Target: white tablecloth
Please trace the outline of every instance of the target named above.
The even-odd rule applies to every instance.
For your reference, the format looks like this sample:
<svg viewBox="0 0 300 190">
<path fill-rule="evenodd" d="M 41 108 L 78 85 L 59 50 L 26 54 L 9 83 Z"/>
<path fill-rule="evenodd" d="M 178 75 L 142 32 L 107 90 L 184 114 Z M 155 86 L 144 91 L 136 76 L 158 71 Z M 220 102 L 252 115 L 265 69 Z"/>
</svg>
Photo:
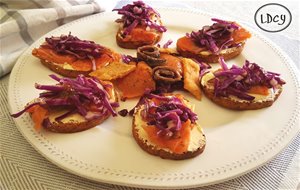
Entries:
<svg viewBox="0 0 300 190">
<path fill-rule="evenodd" d="M 69 173 L 49 162 L 30 146 L 17 129 L 8 111 L 7 94 L 9 75 L 0 79 L 0 189 L 7 190 L 55 189 L 67 190 L 78 189 L 84 190 L 101 189 L 138 189 L 133 188 L 94 182 Z M 200 189 L 212 189 L 219 190 L 221 189 L 246 190 L 300 189 L 300 165 L 300 134 L 298 134 L 288 147 L 271 161 L 263 166 L 245 175 L 220 184 L 199 188 Z M 254 22 L 253 16 L 256 10 L 265 3 L 257 2 L 222 2 L 176 1 L 157 1 L 148 3 L 154 6 L 172 6 L 193 9 L 197 9 L 219 15 L 225 15 L 228 17 L 236 18 L 244 24 L 254 28 L 259 31 Z M 299 67 L 299 23 L 299 7 L 299 3 L 295 2 L 281 2 L 289 8 L 293 16 L 293 21 L 290 27 L 284 31 L 279 33 L 271 33 L 261 32 L 282 48 Z M 119 7 L 126 2 L 120 2 L 117 6 Z"/>
</svg>

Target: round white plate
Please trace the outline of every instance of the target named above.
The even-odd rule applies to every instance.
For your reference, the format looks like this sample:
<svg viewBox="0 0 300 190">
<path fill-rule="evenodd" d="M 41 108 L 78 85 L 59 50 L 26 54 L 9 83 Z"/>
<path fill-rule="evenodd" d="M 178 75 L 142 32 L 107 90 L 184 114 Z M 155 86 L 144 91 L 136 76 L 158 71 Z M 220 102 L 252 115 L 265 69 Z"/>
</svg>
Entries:
<svg viewBox="0 0 300 190">
<path fill-rule="evenodd" d="M 207 145 L 205 151 L 196 158 L 180 161 L 165 160 L 148 154 L 139 147 L 131 135 L 131 117 L 125 117 L 110 118 L 102 124 L 87 131 L 70 134 L 58 134 L 43 130 L 39 132 L 35 131 L 30 117 L 26 114 L 15 120 L 18 129 L 33 147 L 46 158 L 60 167 L 70 172 L 96 181 L 136 187 L 169 188 L 193 187 L 213 184 L 239 176 L 254 169 L 270 160 L 286 146 L 299 130 L 299 124 L 297 120 L 299 116 L 299 81 L 295 67 L 287 57 L 275 46 L 260 35 L 253 33 L 253 37 L 248 41 L 242 54 L 227 63 L 242 65 L 246 59 L 259 64 L 268 70 L 280 73 L 287 83 L 279 99 L 269 108 L 253 111 L 233 111 L 222 108 L 214 104 L 204 97 L 200 102 L 185 92 L 186 97 L 196 104 L 196 112 L 199 117 L 199 123 L 204 129 L 207 139 Z M 22 109 L 27 103 L 39 95 L 39 91 L 34 88 L 34 83 L 47 84 L 56 83 L 47 76 L 53 72 L 41 65 L 38 59 L 31 55 L 32 48 L 39 46 L 44 40 L 43 36 L 29 48 L 19 59 L 10 76 L 9 93 L 9 102 L 12 114 Z M 120 16 L 115 13 L 104 13 L 84 18 L 63 26 L 47 34 L 47 36 L 72 33 L 82 39 L 89 39 L 122 53 L 135 55 L 135 51 L 122 49 L 115 44 L 115 36 L 118 26 L 113 21 Z M 174 40 L 188 32 L 199 29 L 204 25 L 211 23 L 209 15 L 200 12 L 186 11 L 175 9 L 158 9 L 168 30 L 164 35 L 161 45 L 170 39 Z M 137 100 L 129 100 L 121 103 L 121 108 L 131 109 L 135 104 Z"/>
</svg>

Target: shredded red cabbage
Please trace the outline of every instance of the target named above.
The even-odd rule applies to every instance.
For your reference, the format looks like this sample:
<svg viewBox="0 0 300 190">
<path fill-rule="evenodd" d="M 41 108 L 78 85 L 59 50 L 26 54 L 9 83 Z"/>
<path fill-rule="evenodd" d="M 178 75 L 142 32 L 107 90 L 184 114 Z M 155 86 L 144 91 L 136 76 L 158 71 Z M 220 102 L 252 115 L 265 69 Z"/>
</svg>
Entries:
<svg viewBox="0 0 300 190">
<path fill-rule="evenodd" d="M 189 108 L 184 104 L 182 100 L 174 96 L 167 96 L 155 94 L 148 92 L 146 92 L 139 102 L 136 107 L 143 105 L 144 107 L 141 113 L 143 119 L 147 121 L 148 125 L 152 125 L 156 126 L 159 130 L 158 135 L 162 135 L 164 136 L 171 137 L 176 134 L 176 132 L 180 130 L 184 121 L 185 123 L 188 119 L 192 122 L 190 123 L 194 123 L 198 120 L 198 116 Z M 150 100 L 152 99 L 160 100 L 158 104 Z"/>
<path fill-rule="evenodd" d="M 28 105 L 23 109 L 19 112 L 11 115 L 14 117 L 18 117 L 28 110 L 30 108 L 35 105 L 39 105 L 46 108 L 58 108 L 63 107 L 68 108 L 68 112 L 54 119 L 59 121 L 65 118 L 71 114 L 78 113 L 84 117 L 88 120 L 99 118 L 105 115 L 112 114 L 113 116 L 117 116 L 117 112 L 113 109 L 120 105 L 116 102 L 109 102 L 109 95 L 105 89 L 106 86 L 101 84 L 96 78 L 91 78 L 80 75 L 75 79 L 64 78 L 60 78 L 55 75 L 50 75 L 51 78 L 55 80 L 60 83 L 53 85 L 45 85 L 35 84 L 35 87 L 40 90 L 47 90 L 39 94 L 41 95 L 39 97 L 35 102 Z"/>
<path fill-rule="evenodd" d="M 214 18 L 210 19 L 215 22 L 213 25 L 209 26 L 204 26 L 201 30 L 197 31 L 198 32 L 193 31 L 189 34 L 187 32 L 186 36 L 192 39 L 200 46 L 206 47 L 209 50 L 214 54 L 219 54 L 219 52 L 223 49 L 225 49 L 234 46 L 232 35 L 233 31 L 239 29 L 239 26 L 233 22 L 226 21 Z"/>
<path fill-rule="evenodd" d="M 121 57 L 123 62 L 129 64 L 127 63 L 134 62 L 138 62 L 138 58 L 128 55 L 122 54 Z"/>
<path fill-rule="evenodd" d="M 220 56 L 219 62 L 222 69 L 218 70 L 214 72 L 215 77 L 214 82 L 214 88 L 215 96 L 222 96 L 227 97 L 231 95 L 235 96 L 241 99 L 250 101 L 255 99 L 255 97 L 250 95 L 247 93 L 251 87 L 256 86 L 264 86 L 275 89 L 285 84 L 285 81 L 279 77 L 280 74 L 272 72 L 266 71 L 261 67 L 255 63 L 250 63 L 247 59 L 242 67 L 234 65 L 230 68 L 228 68 L 223 58 Z"/>
<path fill-rule="evenodd" d="M 216 18 L 212 18 L 211 20 L 217 23 L 221 24 L 228 25 L 232 28 L 239 29 L 239 25 L 236 24 L 236 23 L 223 20 Z"/>
<path fill-rule="evenodd" d="M 93 65 L 92 69 L 96 71 L 96 66 L 95 59 L 101 56 L 105 48 L 102 46 L 92 41 L 84 40 L 82 40 L 75 36 L 71 35 L 71 31 L 68 35 L 62 35 L 59 37 L 46 37 L 45 40 L 47 43 L 42 45 L 42 47 L 52 48 L 55 52 L 62 54 L 67 54 L 72 55 L 79 59 L 90 59 Z"/>
<path fill-rule="evenodd" d="M 173 42 L 171 39 L 167 41 L 163 46 L 163 48 L 168 48 Z"/>
<path fill-rule="evenodd" d="M 211 64 L 210 66 L 209 64 L 204 62 L 197 56 L 193 56 L 192 58 L 197 64 L 198 62 L 198 64 L 200 68 L 199 77 L 201 78 L 205 73 L 210 72 L 207 70 L 211 68 Z"/>
<path fill-rule="evenodd" d="M 156 30 L 160 32 L 165 32 L 167 31 L 166 27 L 163 26 L 157 23 L 158 20 L 160 16 L 158 12 L 156 12 L 153 8 L 148 5 L 147 5 L 142 1 L 136 1 L 132 3 L 134 4 L 129 4 L 125 6 L 124 6 L 120 9 L 113 9 L 113 11 L 118 11 L 118 15 L 119 14 L 123 15 L 121 19 L 117 19 L 116 22 L 125 24 L 123 26 L 125 29 L 123 34 L 126 36 L 127 35 L 131 32 L 133 28 L 134 28 L 138 25 L 144 25 Z M 153 16 L 157 16 L 153 18 L 152 19 Z"/>
</svg>

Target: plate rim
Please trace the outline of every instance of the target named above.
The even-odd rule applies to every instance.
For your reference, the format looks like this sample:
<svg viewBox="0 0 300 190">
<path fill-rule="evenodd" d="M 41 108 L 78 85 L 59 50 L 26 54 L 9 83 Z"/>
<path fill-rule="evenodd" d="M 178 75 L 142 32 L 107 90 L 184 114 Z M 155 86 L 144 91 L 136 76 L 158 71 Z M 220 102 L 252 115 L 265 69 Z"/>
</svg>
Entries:
<svg viewBox="0 0 300 190">
<path fill-rule="evenodd" d="M 294 129 L 298 121 L 300 100 L 299 96 L 296 101 L 296 110 L 292 116 L 293 120 L 290 125 L 289 134 L 291 134 L 291 129 L 295 130 L 293 137 L 289 137 L 289 141 L 285 139 L 285 145 L 280 147 L 280 150 L 256 166 L 234 175 L 210 182 L 201 184 L 197 183 L 192 183 L 188 185 L 178 186 L 179 185 L 173 186 L 171 184 L 164 186 L 156 186 L 155 183 L 141 184 L 141 182 L 148 182 L 147 178 L 140 182 L 135 183 L 131 182 L 123 183 L 125 182 L 110 180 L 112 181 L 94 178 L 85 174 L 76 172 L 73 168 L 73 170 L 66 165 L 61 165 L 61 163 L 57 161 L 50 158 L 48 154 L 39 149 L 37 145 L 33 144 L 31 139 L 28 138 L 18 125 L 19 119 L 14 119 L 15 124 L 22 135 L 29 143 L 38 152 L 45 158 L 51 162 L 69 172 L 85 178 L 100 182 L 115 184 L 133 187 L 170 188 L 178 188 L 197 187 L 209 185 L 218 183 L 232 179 L 250 172 L 263 165 L 272 159 L 282 151 L 295 137 L 299 133 L 299 129 Z M 287 67 L 292 76 L 294 80 L 294 86 L 296 86 L 296 94 L 299 94 L 300 86 L 299 72 L 294 63 L 279 46 L 275 44 L 265 36 L 251 28 L 248 30 L 257 37 L 264 42 L 276 52 L 276 54 L 280 56 Z M 24 62 L 29 51 L 33 48 L 35 44 L 51 34 L 59 31 L 69 27 L 77 23 L 80 23 L 94 18 L 95 17 L 100 17 L 107 14 L 114 14 L 111 12 L 104 12 L 97 14 L 88 16 L 71 22 L 57 28 L 49 32 L 41 37 L 26 49 L 18 59 L 11 73 L 11 76 L 15 76 L 18 68 L 20 69 L 22 61 Z M 203 16 L 214 17 L 217 15 L 198 10 L 190 10 L 179 8 L 156 8 L 160 11 L 177 11 L 200 15 Z M 13 81 L 17 79 L 10 76 L 9 83 L 8 94 L 9 110 L 12 111 L 13 96 Z M 202 174 L 205 176 L 210 174 Z M 289 118 L 289 122 L 292 120 Z M 82 167 L 86 167 L 84 164 Z M 42 136 L 39 132 L 38 134 Z M 250 27 L 246 27 L 247 29 Z"/>
</svg>

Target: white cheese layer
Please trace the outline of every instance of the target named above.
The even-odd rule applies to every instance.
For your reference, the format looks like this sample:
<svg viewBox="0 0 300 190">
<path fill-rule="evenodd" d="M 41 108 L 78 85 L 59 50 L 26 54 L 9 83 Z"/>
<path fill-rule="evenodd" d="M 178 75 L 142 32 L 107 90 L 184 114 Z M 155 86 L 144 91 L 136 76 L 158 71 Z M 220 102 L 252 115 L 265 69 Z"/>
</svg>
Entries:
<svg viewBox="0 0 300 190">
<path fill-rule="evenodd" d="M 50 63 L 59 67 L 61 67 L 66 70 L 75 70 L 71 65 L 66 62 L 64 64 L 60 64 L 48 61 L 49 60 L 45 60 L 45 62 Z"/>
<path fill-rule="evenodd" d="M 222 55 L 231 53 L 235 51 L 237 51 L 235 50 L 239 47 L 233 47 L 229 48 L 221 50 L 219 54 Z M 214 54 L 210 51 L 203 51 L 199 52 L 199 55 L 208 56 Z"/>
<path fill-rule="evenodd" d="M 204 136 L 203 137 L 203 132 L 201 127 L 197 124 L 198 125 L 194 125 L 193 129 L 191 131 L 190 136 L 190 140 L 188 148 L 187 152 L 188 151 L 196 151 L 198 148 L 203 146 L 204 144 L 205 146 L 206 140 Z M 143 126 L 147 126 L 147 123 L 144 121 L 142 119 L 140 115 L 141 115 L 141 110 L 145 109 L 143 105 L 136 113 L 137 117 L 136 115 L 134 123 L 135 124 L 139 138 L 144 140 L 143 141 L 148 145 L 146 146 L 152 146 L 156 147 L 157 145 L 151 142 L 146 131 L 144 130 Z M 166 148 L 159 148 L 165 151 L 173 153 L 170 150 Z"/>
<path fill-rule="evenodd" d="M 248 93 L 248 95 L 255 97 L 254 102 L 259 102 L 270 101 L 274 100 L 276 96 L 280 91 L 281 90 L 277 89 L 269 88 L 268 91 L 268 95 L 264 95 Z M 209 72 L 202 77 L 201 81 L 201 85 L 204 86 L 209 89 L 213 90 L 214 88 L 214 86 L 210 84 L 208 84 L 208 80 L 209 81 L 215 77 L 213 73 L 214 72 Z M 236 97 L 231 95 L 231 96 L 227 97 L 233 100 L 233 101 L 244 102 L 248 102 L 250 101 L 244 100 L 242 100 Z"/>
</svg>

